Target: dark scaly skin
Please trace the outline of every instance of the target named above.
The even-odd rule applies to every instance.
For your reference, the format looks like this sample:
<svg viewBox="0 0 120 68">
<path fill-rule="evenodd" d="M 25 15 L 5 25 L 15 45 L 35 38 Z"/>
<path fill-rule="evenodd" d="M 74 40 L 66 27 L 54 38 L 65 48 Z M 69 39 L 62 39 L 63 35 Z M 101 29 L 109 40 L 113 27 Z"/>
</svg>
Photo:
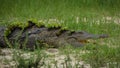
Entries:
<svg viewBox="0 0 120 68">
<path fill-rule="evenodd" d="M 8 47 L 4 45 L 7 45 L 4 38 L 4 32 L 6 29 L 6 27 L 2 26 L 0 26 L 0 47 Z"/>
<path fill-rule="evenodd" d="M 90 39 L 106 38 L 109 36 L 105 34 L 101 35 L 98 35 L 90 34 L 84 31 L 74 31 L 66 30 L 62 30 L 61 27 L 56 27 L 48 28 L 44 26 L 39 27 L 35 25 L 35 24 L 30 21 L 28 22 L 29 24 L 29 26 L 24 28 L 24 29 L 18 27 L 14 27 L 11 31 L 11 32 L 7 37 L 7 38 L 12 45 L 16 44 L 14 43 L 16 42 L 20 44 L 20 48 L 22 48 L 25 46 L 23 45 L 27 45 L 25 47 L 29 49 L 31 49 L 31 50 L 35 48 L 36 46 L 41 47 L 45 45 L 48 45 L 50 47 L 63 47 L 67 45 L 71 45 L 75 47 L 80 47 L 84 45 L 82 42 L 87 40 Z M 7 47 L 6 43 L 4 39 L 4 32 L 6 27 L 0 27 L 0 46 L 3 47 Z"/>
</svg>

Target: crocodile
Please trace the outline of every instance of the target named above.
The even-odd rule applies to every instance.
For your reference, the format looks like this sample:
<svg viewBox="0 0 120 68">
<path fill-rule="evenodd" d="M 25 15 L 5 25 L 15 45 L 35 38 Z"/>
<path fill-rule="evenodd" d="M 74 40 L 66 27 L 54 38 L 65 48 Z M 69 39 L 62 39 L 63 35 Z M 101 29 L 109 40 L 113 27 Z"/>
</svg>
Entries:
<svg viewBox="0 0 120 68">
<path fill-rule="evenodd" d="M 45 25 L 38 26 L 33 22 L 32 21 L 28 21 L 28 26 L 24 28 L 19 27 L 17 26 L 13 27 L 10 29 L 8 30 L 12 31 L 7 35 L 8 36 L 4 35 L 7 27 L 0 27 L 0 47 L 8 47 L 9 44 L 7 44 L 8 41 L 11 45 L 11 46 L 15 46 L 16 42 L 17 42 L 19 48 L 25 48 L 23 47 L 30 49 L 30 50 L 34 50 L 35 48 L 40 47 L 46 46 L 58 48 L 59 47 L 63 47 L 69 45 L 73 46 L 74 47 L 79 47 L 84 46 L 86 42 L 89 39 L 93 39 L 106 38 L 109 36 L 106 34 L 98 34 L 100 35 L 91 34 L 85 31 L 73 31 L 66 29 L 61 29 L 61 26 L 48 28 L 48 27 L 43 26 Z M 6 41 L 7 38 L 7 42 Z"/>
</svg>

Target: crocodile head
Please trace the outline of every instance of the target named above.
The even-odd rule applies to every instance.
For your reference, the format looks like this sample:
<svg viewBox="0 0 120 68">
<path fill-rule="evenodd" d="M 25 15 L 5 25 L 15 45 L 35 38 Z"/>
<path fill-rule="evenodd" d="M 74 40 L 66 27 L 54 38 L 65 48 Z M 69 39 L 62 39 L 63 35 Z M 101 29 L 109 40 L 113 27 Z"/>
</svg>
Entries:
<svg viewBox="0 0 120 68">
<path fill-rule="evenodd" d="M 84 43 L 88 41 L 90 39 L 96 39 L 103 38 L 107 38 L 109 36 L 106 34 L 102 34 L 98 35 L 90 34 L 84 31 L 79 31 L 71 33 L 71 35 L 67 38 L 73 38 L 82 43 Z"/>
</svg>

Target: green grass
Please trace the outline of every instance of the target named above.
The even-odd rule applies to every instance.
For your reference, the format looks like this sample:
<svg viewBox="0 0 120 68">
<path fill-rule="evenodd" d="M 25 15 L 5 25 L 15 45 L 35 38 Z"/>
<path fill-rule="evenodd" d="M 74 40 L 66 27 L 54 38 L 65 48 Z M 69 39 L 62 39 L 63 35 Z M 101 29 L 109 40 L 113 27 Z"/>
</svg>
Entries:
<svg viewBox="0 0 120 68">
<path fill-rule="evenodd" d="M 61 19 L 68 19 L 78 16 L 90 17 L 93 16 L 94 17 L 98 16 L 100 17 L 102 15 L 118 15 L 120 6 L 119 4 L 120 2 L 119 0 L 112 1 L 114 0 L 89 0 L 91 1 L 87 0 L 59 0 L 61 1 L 55 0 L 35 0 L 37 1 L 31 0 L 32 1 L 26 0 L 14 0 L 10 1 L 6 0 L 0 0 L 0 19 L 5 20 L 11 21 L 14 20 L 25 20 L 29 18 L 46 19 L 54 18 Z"/>
<path fill-rule="evenodd" d="M 71 48 L 73 47 L 60 48 L 61 54 L 64 54 L 68 56 L 68 57 L 63 64 L 69 67 L 71 60 L 70 62 L 69 54 L 75 54 L 79 62 L 80 61 L 82 60 L 89 64 L 93 67 L 98 68 L 102 66 L 106 66 L 108 64 L 110 68 L 119 68 L 120 66 L 120 58 L 119 60 L 120 52 L 120 28 L 120 22 L 114 22 L 120 20 L 120 4 L 120 0 L 0 0 L 0 25 L 9 25 L 12 23 L 20 22 L 24 24 L 30 19 L 35 20 L 35 22 L 41 21 L 42 22 L 49 26 L 50 25 L 56 23 L 60 23 L 62 26 L 71 30 L 82 30 L 86 31 L 90 33 L 97 34 L 102 34 L 104 33 L 109 35 L 110 36 L 108 39 L 96 40 L 96 44 L 90 43 L 86 44 L 89 45 L 82 48 Z M 14 60 L 20 63 L 18 66 L 19 68 L 19 66 L 23 67 L 28 66 L 31 64 L 35 64 L 35 62 L 33 62 L 33 59 L 29 60 L 28 61 L 27 59 L 28 63 L 24 62 L 24 59 L 23 59 L 20 57 L 19 58 Z M 87 54 L 87 52 L 84 54 L 78 53 L 81 51 L 89 51 Z M 57 65 L 57 61 L 54 61 L 54 63 L 56 67 L 57 68 L 56 63 Z M 49 64 L 45 64 L 50 68 L 51 67 Z M 76 64 L 76 68 L 78 66 L 77 62 Z M 20 55 L 18 55 L 14 56 L 17 57 Z M 108 20 L 107 18 L 112 18 Z M 42 54 L 40 50 L 40 53 Z"/>
</svg>

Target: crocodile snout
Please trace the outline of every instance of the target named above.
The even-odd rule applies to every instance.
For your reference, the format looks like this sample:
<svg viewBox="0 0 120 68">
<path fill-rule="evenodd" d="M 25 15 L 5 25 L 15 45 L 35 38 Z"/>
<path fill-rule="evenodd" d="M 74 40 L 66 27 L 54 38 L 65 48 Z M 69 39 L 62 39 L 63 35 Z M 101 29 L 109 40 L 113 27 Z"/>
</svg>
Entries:
<svg viewBox="0 0 120 68">
<path fill-rule="evenodd" d="M 103 34 L 98 37 L 100 38 L 108 38 L 110 36 L 106 34 Z"/>
</svg>

